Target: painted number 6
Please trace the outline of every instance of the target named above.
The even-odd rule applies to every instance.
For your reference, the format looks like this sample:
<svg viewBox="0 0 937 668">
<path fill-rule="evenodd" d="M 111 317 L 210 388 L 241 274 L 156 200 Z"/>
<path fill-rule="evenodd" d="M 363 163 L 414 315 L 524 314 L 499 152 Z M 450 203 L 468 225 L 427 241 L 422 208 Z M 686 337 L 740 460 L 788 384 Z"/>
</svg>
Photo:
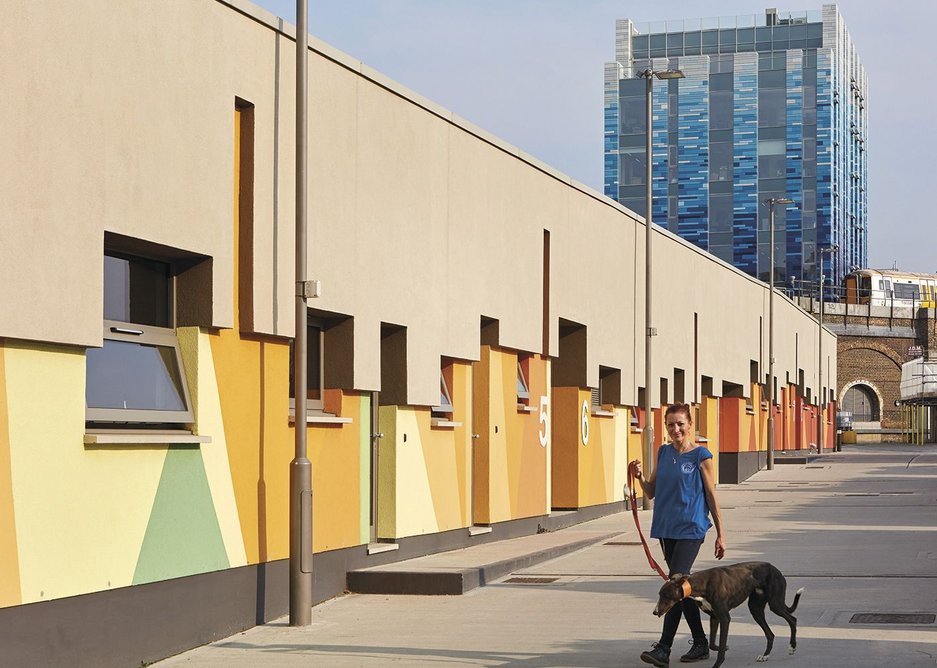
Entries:
<svg viewBox="0 0 937 668">
<path fill-rule="evenodd" d="M 582 442 L 584 446 L 587 445 L 589 438 L 589 419 L 590 413 L 588 401 L 583 401 L 581 411 L 581 432 Z"/>
</svg>

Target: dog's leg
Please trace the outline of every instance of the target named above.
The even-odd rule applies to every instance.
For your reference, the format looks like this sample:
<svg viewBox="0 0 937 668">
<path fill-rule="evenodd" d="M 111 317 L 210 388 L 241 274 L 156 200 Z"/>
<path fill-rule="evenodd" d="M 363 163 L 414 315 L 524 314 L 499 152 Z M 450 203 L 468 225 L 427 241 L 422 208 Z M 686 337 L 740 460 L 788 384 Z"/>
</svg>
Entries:
<svg viewBox="0 0 937 668">
<path fill-rule="evenodd" d="M 710 625 L 709 644 L 710 650 L 715 651 L 719 649 L 716 638 L 719 626 L 718 617 L 709 611 Z"/>
<path fill-rule="evenodd" d="M 720 606 L 713 610 L 713 618 L 718 618 L 718 622 L 720 633 L 720 644 L 716 661 L 711 668 L 719 668 L 724 661 L 727 648 L 728 631 L 730 620 L 730 616 L 728 610 L 724 609 L 724 606 Z"/>
<path fill-rule="evenodd" d="M 786 605 L 782 597 L 781 601 L 769 600 L 768 604 L 772 612 L 785 619 L 789 624 L 791 632 L 791 636 L 789 654 L 795 653 L 797 644 L 796 639 L 797 620 L 793 615 L 789 613 Z M 800 593 L 798 591 L 798 595 L 795 599 L 795 605 Z"/>
<path fill-rule="evenodd" d="M 752 593 L 748 600 L 748 606 L 753 618 L 763 630 L 766 638 L 766 648 L 763 654 L 756 658 L 757 663 L 767 661 L 772 650 L 775 635 L 770 629 L 765 618 L 765 608 L 767 604 L 766 598 L 755 593 Z"/>
</svg>

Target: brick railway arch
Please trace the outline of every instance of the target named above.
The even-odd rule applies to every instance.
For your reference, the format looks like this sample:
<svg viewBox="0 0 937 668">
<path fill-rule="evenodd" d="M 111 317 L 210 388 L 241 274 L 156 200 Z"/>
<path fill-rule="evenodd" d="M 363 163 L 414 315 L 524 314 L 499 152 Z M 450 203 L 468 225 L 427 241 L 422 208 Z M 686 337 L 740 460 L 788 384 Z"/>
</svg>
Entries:
<svg viewBox="0 0 937 668">
<path fill-rule="evenodd" d="M 899 352 L 884 344 L 873 341 L 865 340 L 853 340 L 838 345 L 837 354 L 840 355 L 844 353 L 862 350 L 870 350 L 882 354 L 890 359 L 900 371 L 903 361 Z"/>
<path fill-rule="evenodd" d="M 881 421 L 884 407 L 884 400 L 881 392 L 874 382 L 865 378 L 861 378 L 849 382 L 842 388 L 839 400 L 839 408 L 842 410 L 851 410 L 852 404 L 847 401 L 847 393 L 853 389 L 870 399 L 871 416 L 869 421 Z M 849 408 L 846 407 L 848 402 Z"/>
<path fill-rule="evenodd" d="M 865 374 L 857 377 L 849 378 L 840 374 L 840 379 L 845 382 L 839 392 L 839 402 L 840 410 L 851 411 L 854 405 L 865 406 L 867 403 L 870 413 L 871 421 L 881 421 L 887 408 L 882 392 L 877 381 L 890 380 L 884 377 L 874 380 Z M 901 367 L 904 360 L 900 352 L 887 344 L 866 339 L 860 339 L 845 342 L 838 346 L 838 356 L 841 361 L 850 354 L 874 353 L 888 359 L 894 366 L 895 379 L 900 379 Z"/>
</svg>

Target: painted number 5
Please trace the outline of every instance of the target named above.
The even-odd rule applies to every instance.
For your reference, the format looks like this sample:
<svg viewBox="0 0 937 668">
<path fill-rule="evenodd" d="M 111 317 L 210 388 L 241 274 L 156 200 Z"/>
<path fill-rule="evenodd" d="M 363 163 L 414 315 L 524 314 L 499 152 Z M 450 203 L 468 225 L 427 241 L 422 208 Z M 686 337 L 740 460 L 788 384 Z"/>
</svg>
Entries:
<svg viewBox="0 0 937 668">
<path fill-rule="evenodd" d="M 548 396 L 540 396 L 539 421 L 541 424 L 541 428 L 539 432 L 539 440 L 542 447 L 546 447 L 550 437 L 549 404 Z"/>
</svg>

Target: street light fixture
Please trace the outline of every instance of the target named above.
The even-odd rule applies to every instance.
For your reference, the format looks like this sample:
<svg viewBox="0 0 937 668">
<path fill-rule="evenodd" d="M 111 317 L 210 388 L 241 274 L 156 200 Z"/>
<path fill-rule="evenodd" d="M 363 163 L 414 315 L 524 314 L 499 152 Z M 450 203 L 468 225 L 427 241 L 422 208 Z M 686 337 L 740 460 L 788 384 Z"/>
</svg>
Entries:
<svg viewBox="0 0 937 668">
<path fill-rule="evenodd" d="M 769 370 L 768 374 L 769 392 L 769 397 L 767 427 L 767 469 L 771 471 L 774 467 L 774 415 L 775 407 L 774 346 L 774 278 L 775 264 L 774 255 L 775 233 L 775 206 L 779 204 L 784 205 L 792 204 L 793 200 L 782 197 L 780 198 L 768 198 L 764 202 L 769 208 L 769 322 Z"/>
<path fill-rule="evenodd" d="M 646 261 L 645 282 L 646 286 L 645 303 L 645 388 L 644 405 L 645 419 L 643 456 L 644 466 L 649 477 L 654 468 L 653 448 L 654 444 L 654 431 L 652 415 L 652 337 L 656 335 L 656 329 L 652 325 L 652 136 L 653 123 L 652 104 L 653 79 L 667 80 L 684 78 L 684 73 L 679 70 L 670 69 L 658 71 L 647 68 L 638 75 L 646 79 L 646 149 L 645 160 L 646 166 L 645 255 Z M 653 508 L 653 501 L 645 497 L 644 508 Z"/>
<path fill-rule="evenodd" d="M 824 293 L 825 281 L 823 259 L 823 254 L 833 254 L 839 250 L 838 244 L 819 249 L 818 257 L 819 271 L 819 291 L 820 295 L 818 320 L 819 326 L 818 352 L 819 356 L 818 363 L 818 411 L 817 444 L 817 454 L 822 453 L 825 432 L 824 425 L 824 410 L 827 404 L 823 386 L 823 328 L 824 306 Z"/>
</svg>

